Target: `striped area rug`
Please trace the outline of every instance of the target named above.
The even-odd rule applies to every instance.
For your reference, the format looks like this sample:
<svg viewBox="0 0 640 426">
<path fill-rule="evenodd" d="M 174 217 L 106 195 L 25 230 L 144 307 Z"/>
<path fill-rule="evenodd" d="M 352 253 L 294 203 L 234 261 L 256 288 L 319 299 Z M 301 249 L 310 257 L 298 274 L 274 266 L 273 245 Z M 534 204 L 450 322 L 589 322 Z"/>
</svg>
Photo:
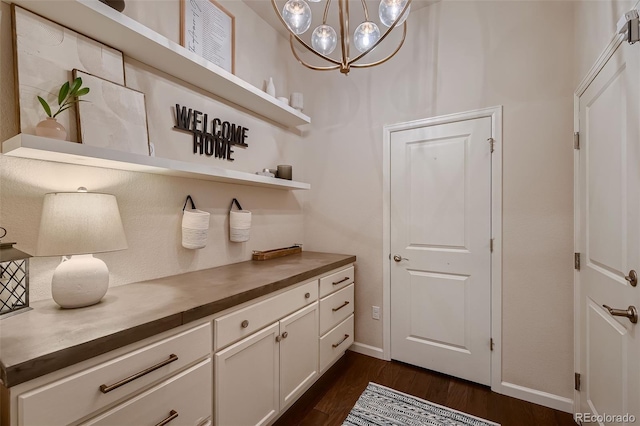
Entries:
<svg viewBox="0 0 640 426">
<path fill-rule="evenodd" d="M 398 391 L 370 382 L 358 400 L 343 424 L 343 426 L 457 426 L 499 426 L 499 424 L 444 407 Z"/>
</svg>

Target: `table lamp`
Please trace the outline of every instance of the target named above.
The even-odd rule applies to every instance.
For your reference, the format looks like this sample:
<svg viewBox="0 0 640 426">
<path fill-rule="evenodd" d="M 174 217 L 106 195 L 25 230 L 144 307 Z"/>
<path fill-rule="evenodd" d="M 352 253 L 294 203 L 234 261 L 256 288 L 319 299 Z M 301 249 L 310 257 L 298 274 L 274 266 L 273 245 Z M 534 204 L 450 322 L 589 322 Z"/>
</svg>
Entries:
<svg viewBox="0 0 640 426">
<path fill-rule="evenodd" d="M 39 256 L 63 256 L 62 261 L 55 270 L 52 281 L 52 295 L 55 302 L 63 308 L 75 308 L 93 305 L 99 302 L 106 293 L 109 285 L 109 272 L 105 263 L 101 260 L 93 257 L 93 253 L 116 251 L 126 249 L 127 244 L 115 195 L 87 192 L 86 188 L 80 187 L 77 192 L 62 192 L 45 194 L 36 253 Z"/>
</svg>

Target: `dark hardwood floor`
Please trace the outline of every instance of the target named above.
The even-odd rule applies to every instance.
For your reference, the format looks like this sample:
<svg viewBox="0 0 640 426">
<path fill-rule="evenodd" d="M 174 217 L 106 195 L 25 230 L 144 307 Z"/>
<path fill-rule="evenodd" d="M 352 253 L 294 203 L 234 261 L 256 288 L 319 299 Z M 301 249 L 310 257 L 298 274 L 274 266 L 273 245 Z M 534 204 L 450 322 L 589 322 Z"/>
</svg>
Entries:
<svg viewBox="0 0 640 426">
<path fill-rule="evenodd" d="M 570 414 L 494 393 L 487 387 L 398 362 L 389 362 L 348 351 L 344 357 L 340 360 L 276 422 L 276 426 L 311 425 L 324 426 L 341 425 L 362 392 L 370 381 L 422 398 L 429 401 L 499 423 L 503 426 L 576 426 Z"/>
</svg>

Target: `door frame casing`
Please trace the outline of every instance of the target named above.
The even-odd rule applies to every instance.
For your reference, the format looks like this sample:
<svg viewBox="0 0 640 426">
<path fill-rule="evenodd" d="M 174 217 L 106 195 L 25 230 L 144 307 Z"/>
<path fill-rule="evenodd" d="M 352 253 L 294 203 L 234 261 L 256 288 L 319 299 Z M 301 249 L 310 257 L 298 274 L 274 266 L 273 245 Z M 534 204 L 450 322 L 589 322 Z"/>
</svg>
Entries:
<svg viewBox="0 0 640 426">
<path fill-rule="evenodd" d="M 383 327 L 383 359 L 391 361 L 391 320 L 390 316 L 391 296 L 390 260 L 391 252 L 391 219 L 390 215 L 391 199 L 390 185 L 391 177 L 391 135 L 395 132 L 482 118 L 491 117 L 491 136 L 494 141 L 494 149 L 491 167 L 491 236 L 494 240 L 491 258 L 491 334 L 494 346 L 491 356 L 491 390 L 502 394 L 502 356 L 502 205 L 502 105 L 470 111 L 383 126 L 383 250 L 382 256 L 383 274 L 383 309 L 382 313 Z"/>
</svg>

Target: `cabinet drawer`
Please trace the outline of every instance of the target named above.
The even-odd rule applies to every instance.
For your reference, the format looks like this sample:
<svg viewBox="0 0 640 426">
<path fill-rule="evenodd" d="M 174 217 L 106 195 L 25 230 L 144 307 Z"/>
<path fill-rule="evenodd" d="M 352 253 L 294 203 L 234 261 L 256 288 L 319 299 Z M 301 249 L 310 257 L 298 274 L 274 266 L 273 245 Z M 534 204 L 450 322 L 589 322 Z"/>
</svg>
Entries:
<svg viewBox="0 0 640 426">
<path fill-rule="evenodd" d="M 253 333 L 291 313 L 318 299 L 318 280 L 313 280 L 293 289 L 226 315 L 214 320 L 215 349 L 216 351 Z"/>
<path fill-rule="evenodd" d="M 320 296 L 321 298 L 354 282 L 354 267 L 350 265 L 350 267 L 340 270 L 320 279 Z"/>
<path fill-rule="evenodd" d="M 206 323 L 149 345 L 93 367 L 18 396 L 18 408 L 20 424 L 29 425 L 49 425 L 68 424 L 121 399 L 129 394 L 165 377 L 209 354 L 211 346 L 211 324 Z M 101 391 L 101 385 L 111 386 L 154 366 L 158 368 L 112 390 Z"/>
<path fill-rule="evenodd" d="M 342 355 L 345 351 L 354 342 L 354 316 L 350 315 L 349 317 L 324 336 L 320 338 L 320 369 L 321 373 L 334 361 Z"/>
<path fill-rule="evenodd" d="M 354 284 L 350 284 L 350 285 L 320 300 L 320 335 L 324 334 L 354 312 Z"/>
<path fill-rule="evenodd" d="M 212 364 L 209 358 L 116 407 L 100 416 L 90 420 L 82 425 L 108 426 L 117 425 L 155 425 L 172 416 L 174 419 L 167 423 L 172 426 L 179 425 L 188 425 L 192 426 L 198 424 L 211 416 L 212 386 Z"/>
</svg>

